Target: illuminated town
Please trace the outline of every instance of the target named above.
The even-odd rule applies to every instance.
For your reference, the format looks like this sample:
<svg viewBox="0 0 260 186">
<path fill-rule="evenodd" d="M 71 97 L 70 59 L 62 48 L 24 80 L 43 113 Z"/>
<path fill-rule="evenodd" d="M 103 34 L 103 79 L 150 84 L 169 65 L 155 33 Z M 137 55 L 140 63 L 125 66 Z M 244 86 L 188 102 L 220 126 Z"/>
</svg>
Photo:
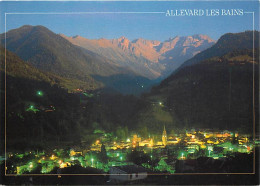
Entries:
<svg viewBox="0 0 260 186">
<path fill-rule="evenodd" d="M 163 127 L 161 136 L 151 136 L 147 139 L 143 138 L 137 134 L 132 135 L 124 141 L 110 140 L 112 137 L 110 133 L 104 133 L 100 132 L 100 137 L 88 148 L 77 147 L 77 146 L 65 149 L 57 149 L 42 151 L 29 151 L 24 153 L 12 152 L 8 152 L 7 166 L 6 170 L 8 174 L 31 174 L 36 173 L 41 174 L 59 174 L 65 168 L 77 165 L 86 168 L 96 169 L 103 173 L 108 173 L 109 169 L 114 166 L 133 165 L 137 164 L 145 168 L 148 172 L 163 173 L 196 172 L 203 172 L 198 162 L 202 158 L 209 162 L 218 160 L 223 166 L 225 161 L 240 154 L 252 154 L 254 148 L 252 141 L 251 136 L 234 132 L 227 131 L 197 130 L 193 129 L 182 134 L 173 134 L 167 135 L 167 129 Z M 218 172 L 222 172 L 229 171 L 222 167 L 219 168 Z"/>
<path fill-rule="evenodd" d="M 259 1 L 254 0 L 246 1 L 235 0 L 228 2 L 224 0 L 206 1 L 141 1 L 68 0 L 52 1 L 6 1 L 0 2 L 0 14 L 2 18 L 0 22 L 0 122 L 0 185 L 167 185 L 260 185 L 259 171 L 260 129 L 259 110 L 260 60 Z"/>
</svg>

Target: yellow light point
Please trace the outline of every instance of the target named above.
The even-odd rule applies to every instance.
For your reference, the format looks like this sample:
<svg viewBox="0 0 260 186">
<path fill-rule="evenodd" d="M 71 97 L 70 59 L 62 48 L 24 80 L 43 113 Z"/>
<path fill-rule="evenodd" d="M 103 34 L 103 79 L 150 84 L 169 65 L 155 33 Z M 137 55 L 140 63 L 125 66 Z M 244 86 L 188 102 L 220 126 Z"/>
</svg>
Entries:
<svg viewBox="0 0 260 186">
<path fill-rule="evenodd" d="M 116 142 L 113 143 L 116 144 Z"/>
<path fill-rule="evenodd" d="M 152 147 L 153 145 L 153 139 L 151 139 L 149 145 L 149 147 Z"/>
<path fill-rule="evenodd" d="M 214 144 L 219 144 L 219 143 L 218 139 Z"/>
<path fill-rule="evenodd" d="M 45 157 L 42 157 L 43 160 L 45 160 Z"/>
<path fill-rule="evenodd" d="M 96 140 L 96 144 L 99 144 L 101 142 L 98 140 Z"/>
<path fill-rule="evenodd" d="M 68 166 L 67 165 L 66 163 L 61 163 L 60 166 L 60 168 L 64 168 Z"/>
<path fill-rule="evenodd" d="M 136 146 L 137 145 L 133 145 L 134 149 Z"/>
<path fill-rule="evenodd" d="M 63 163 L 62 162 L 62 160 L 59 160 L 59 164 Z"/>
<path fill-rule="evenodd" d="M 70 156 L 72 156 L 76 155 L 76 152 L 73 150 L 70 151 Z"/>
<path fill-rule="evenodd" d="M 53 154 L 50 158 L 51 160 L 55 160 L 57 157 L 54 155 Z"/>
<path fill-rule="evenodd" d="M 33 164 L 29 164 L 31 165 L 28 167 L 33 168 Z"/>
</svg>

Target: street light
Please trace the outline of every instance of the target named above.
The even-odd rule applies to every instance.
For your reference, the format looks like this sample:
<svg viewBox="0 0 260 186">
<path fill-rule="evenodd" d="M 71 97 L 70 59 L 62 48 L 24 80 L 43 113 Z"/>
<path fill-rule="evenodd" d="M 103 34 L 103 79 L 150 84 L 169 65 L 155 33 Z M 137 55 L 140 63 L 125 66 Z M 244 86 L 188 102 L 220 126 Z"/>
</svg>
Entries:
<svg viewBox="0 0 260 186">
<path fill-rule="evenodd" d="M 29 167 L 31 170 L 33 167 L 33 163 L 31 161 Z"/>
<path fill-rule="evenodd" d="M 37 95 L 39 96 L 43 96 L 43 92 L 41 91 L 37 91 Z"/>
<path fill-rule="evenodd" d="M 94 159 L 92 158 L 91 157 L 92 166 L 93 168 L 93 163 Z"/>
</svg>

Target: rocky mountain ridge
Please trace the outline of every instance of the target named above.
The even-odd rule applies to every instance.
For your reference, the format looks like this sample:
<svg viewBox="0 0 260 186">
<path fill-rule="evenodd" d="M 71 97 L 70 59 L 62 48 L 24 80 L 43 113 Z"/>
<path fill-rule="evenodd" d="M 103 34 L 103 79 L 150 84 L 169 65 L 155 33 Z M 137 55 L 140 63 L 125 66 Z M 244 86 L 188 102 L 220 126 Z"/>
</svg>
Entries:
<svg viewBox="0 0 260 186">
<path fill-rule="evenodd" d="M 60 35 L 73 44 L 84 48 L 91 51 L 99 54 L 105 56 L 121 65 L 129 67 L 134 71 L 138 72 L 138 68 L 143 70 L 143 68 L 147 68 L 151 72 L 143 75 L 149 78 L 157 78 L 161 76 L 165 76 L 169 75 L 172 71 L 176 69 L 185 61 L 204 50 L 212 46 L 216 42 L 205 35 L 181 36 L 183 37 L 178 36 L 174 37 L 162 42 L 155 40 L 147 40 L 142 38 L 136 39 L 132 41 L 123 36 L 119 38 L 110 40 L 105 38 L 97 39 L 89 39 L 79 36 L 69 37 L 62 34 Z"/>
</svg>

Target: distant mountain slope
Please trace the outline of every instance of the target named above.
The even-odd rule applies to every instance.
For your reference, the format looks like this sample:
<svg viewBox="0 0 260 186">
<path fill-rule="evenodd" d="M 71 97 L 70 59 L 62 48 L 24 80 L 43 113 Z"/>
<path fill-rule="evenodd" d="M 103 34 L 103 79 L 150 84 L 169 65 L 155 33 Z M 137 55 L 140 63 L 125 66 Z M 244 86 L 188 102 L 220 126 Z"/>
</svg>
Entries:
<svg viewBox="0 0 260 186">
<path fill-rule="evenodd" d="M 131 41 L 124 37 L 109 40 L 104 38 L 95 40 L 88 39 L 80 36 L 70 37 L 61 34 L 61 36 L 69 41 L 74 44 L 82 47 L 93 52 L 97 53 L 110 59 L 114 61 L 119 65 L 127 67 L 140 74 L 142 74 L 146 77 L 151 78 L 157 78 L 161 76 L 165 77 L 178 67 L 185 61 L 200 52 L 213 45 L 215 42 L 207 36 L 203 35 L 197 35 L 185 37 L 180 37 L 170 38 L 169 40 L 162 42 L 154 40 L 146 40 L 141 38 Z"/>
<path fill-rule="evenodd" d="M 242 133 L 251 133 L 253 129 L 253 101 L 255 105 L 256 123 L 258 123 L 259 101 L 259 48 L 254 48 L 254 62 L 253 59 L 253 51 L 252 47 L 253 39 L 253 31 L 234 34 L 224 34 L 215 45 L 187 61 L 186 63 L 167 78 L 161 82 L 159 86 L 154 87 L 150 93 L 145 95 L 146 99 L 150 104 L 145 107 L 140 109 L 134 118 L 134 123 L 137 123 L 137 128 L 141 125 L 150 129 L 157 130 L 158 124 L 166 126 L 170 130 L 197 128 L 215 128 L 236 130 Z M 255 32 L 255 46 L 259 47 L 259 32 Z M 253 89 L 254 91 L 255 100 L 253 100 Z M 158 115 L 158 111 L 163 114 Z"/>
<path fill-rule="evenodd" d="M 225 54 L 234 50 L 245 49 L 252 49 L 253 47 L 253 32 L 251 31 L 248 31 L 239 33 L 234 34 L 230 33 L 222 35 L 215 45 L 198 54 L 192 58 L 186 61 L 182 66 L 182 67 L 198 63 L 203 60 L 213 57 L 217 56 L 221 56 Z M 255 47 L 259 47 L 259 32 L 255 30 Z"/>
<path fill-rule="evenodd" d="M 163 69 L 163 65 L 161 65 L 157 63 L 152 63 L 146 58 L 142 56 L 136 56 L 130 51 L 135 50 L 129 46 L 130 42 L 127 38 L 123 37 L 119 38 L 120 39 L 106 40 L 108 39 L 91 40 L 84 38 L 80 36 L 70 37 L 64 36 L 66 35 L 60 35 L 72 43 L 78 46 L 82 47 L 95 53 L 97 53 L 110 59 L 116 62 L 118 65 L 130 68 L 131 69 L 137 73 L 149 78 L 153 79 L 158 77 Z"/>
<path fill-rule="evenodd" d="M 41 70 L 38 69 L 30 64 L 25 62 L 21 59 L 15 54 L 7 50 L 6 53 L 6 71 L 7 75 L 18 78 L 24 78 L 30 80 L 34 80 L 36 81 L 50 83 L 48 84 L 53 85 L 55 84 L 61 87 L 66 89 L 71 90 L 75 89 L 79 87 L 91 88 L 88 82 L 79 80 L 78 79 L 68 78 L 62 77 L 49 72 L 45 72 Z M 5 71 L 5 49 L 2 47 L 0 47 L 0 58 L 1 62 L 0 71 L 4 73 Z"/>
<path fill-rule="evenodd" d="M 55 83 L 56 79 L 50 74 L 47 75 L 47 74 L 41 71 L 29 64 L 21 60 L 18 56 L 11 52 L 10 53 L 7 49 L 6 54 L 6 73 L 11 76 L 15 77 L 32 79 L 34 80 L 41 81 L 45 81 L 51 84 Z M 0 57 L 1 63 L 0 70 L 3 72 L 5 72 L 5 49 L 1 47 L 0 48 Z"/>
<path fill-rule="evenodd" d="M 255 62 L 253 63 L 253 54 L 252 49 L 246 49 L 242 50 L 236 50 L 220 57 L 215 57 L 202 61 L 190 66 L 186 66 L 180 69 L 165 80 L 158 86 L 154 88 L 148 96 L 148 99 L 153 101 L 157 100 L 162 102 L 166 111 L 170 113 L 173 118 L 175 127 L 184 128 L 201 128 L 216 128 L 238 130 L 244 132 L 252 132 L 253 126 L 253 101 L 252 97 L 253 93 L 253 84 L 255 91 L 255 96 L 256 113 L 258 109 L 258 75 L 259 71 L 258 69 L 259 53 L 255 52 Z M 253 65 L 255 66 L 255 76 L 253 81 Z"/>
<path fill-rule="evenodd" d="M 116 66 L 112 62 L 93 53 L 85 50 L 81 50 L 66 40 L 42 26 L 30 26 L 26 25 L 17 29 L 12 30 L 7 33 L 6 41 L 7 49 L 15 53 L 24 60 L 28 61 L 38 68 L 47 71 L 55 72 L 57 74 L 61 74 L 68 77 L 83 76 L 86 74 L 92 74 L 109 75 L 113 74 L 118 70 Z M 4 43 L 4 39 L 2 34 L 2 43 Z"/>
<path fill-rule="evenodd" d="M 137 83 L 143 84 L 146 88 L 151 82 L 137 73 L 130 70 L 125 67 L 121 66 L 105 57 L 74 45 L 62 37 L 54 33 L 42 26 L 31 26 L 27 25 L 7 32 L 6 39 L 7 49 L 15 53 L 22 59 L 37 68 L 45 72 L 49 72 L 63 78 L 66 87 L 72 91 L 76 88 L 91 90 L 101 89 L 108 86 L 108 82 L 102 81 L 105 77 L 114 76 L 112 77 L 124 75 L 126 81 L 118 80 L 122 82 L 118 87 L 113 86 L 113 88 L 120 91 L 122 86 L 127 86 L 127 82 L 132 80 L 134 76 L 138 76 L 139 82 Z M 141 92 L 144 88 L 137 84 L 132 84 L 133 88 Z M 0 43 L 3 45 L 5 41 L 4 34 L 2 34 Z M 103 77 L 98 80 L 93 77 Z M 149 81 L 149 84 L 145 83 Z M 126 91 L 121 93 L 127 93 Z"/>
</svg>

